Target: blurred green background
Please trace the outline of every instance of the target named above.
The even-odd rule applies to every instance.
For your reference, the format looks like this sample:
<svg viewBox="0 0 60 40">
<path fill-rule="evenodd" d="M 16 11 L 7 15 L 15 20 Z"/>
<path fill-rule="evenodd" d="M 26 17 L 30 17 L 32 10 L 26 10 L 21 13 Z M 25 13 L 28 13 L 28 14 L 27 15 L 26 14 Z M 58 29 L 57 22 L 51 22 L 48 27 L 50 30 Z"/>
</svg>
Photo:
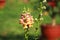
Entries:
<svg viewBox="0 0 60 40">
<path fill-rule="evenodd" d="M 29 0 L 28 3 L 24 3 L 23 0 L 6 0 L 6 4 L 4 8 L 5 9 L 0 9 L 0 40 L 6 40 L 4 39 L 9 40 L 24 40 L 24 30 L 21 24 L 19 24 L 19 21 L 20 15 L 22 12 L 24 7 L 32 9 L 31 10 L 31 15 L 35 18 L 37 18 L 39 14 L 39 11 L 37 9 L 39 6 L 39 2 L 41 1 L 35 0 Z M 38 31 L 37 35 L 40 36 L 41 34 L 41 29 L 38 25 L 37 27 L 37 22 L 35 22 L 32 28 L 28 29 L 30 30 L 29 33 L 29 34 L 31 37 L 29 40 L 33 40 L 34 35 L 35 37 L 35 30 L 36 32 L 35 28 L 39 28 Z M 51 23 L 52 21 L 51 17 L 49 16 L 44 16 L 43 24 L 44 23 Z M 57 14 L 56 19 L 57 24 L 60 24 L 60 18 Z M 31 39 L 31 38 L 32 38 L 32 39 Z"/>
</svg>

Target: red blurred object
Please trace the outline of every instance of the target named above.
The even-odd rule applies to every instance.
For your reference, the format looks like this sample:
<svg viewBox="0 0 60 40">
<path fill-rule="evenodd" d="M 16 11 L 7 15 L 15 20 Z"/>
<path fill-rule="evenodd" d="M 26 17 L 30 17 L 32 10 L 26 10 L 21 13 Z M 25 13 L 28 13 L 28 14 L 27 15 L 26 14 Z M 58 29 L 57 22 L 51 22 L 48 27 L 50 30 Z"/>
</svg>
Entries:
<svg viewBox="0 0 60 40">
<path fill-rule="evenodd" d="M 60 37 L 60 25 L 58 25 L 59 29 L 59 39 Z"/>
<path fill-rule="evenodd" d="M 30 1 L 28 0 L 24 0 L 24 3 L 28 3 Z"/>
<path fill-rule="evenodd" d="M 42 32 L 43 36 L 44 36 L 49 40 L 54 40 L 58 39 L 60 35 L 59 36 L 60 32 L 59 33 L 60 29 L 60 25 L 53 26 L 50 24 L 46 24 L 48 25 L 42 25 Z"/>
<path fill-rule="evenodd" d="M 5 6 L 6 0 L 0 0 L 0 8 L 3 8 Z"/>
<path fill-rule="evenodd" d="M 46 39 L 49 40 L 59 40 L 57 39 Z"/>
<path fill-rule="evenodd" d="M 48 2 L 48 5 L 52 7 L 53 9 L 56 5 L 56 4 L 53 0 L 52 2 Z"/>
</svg>

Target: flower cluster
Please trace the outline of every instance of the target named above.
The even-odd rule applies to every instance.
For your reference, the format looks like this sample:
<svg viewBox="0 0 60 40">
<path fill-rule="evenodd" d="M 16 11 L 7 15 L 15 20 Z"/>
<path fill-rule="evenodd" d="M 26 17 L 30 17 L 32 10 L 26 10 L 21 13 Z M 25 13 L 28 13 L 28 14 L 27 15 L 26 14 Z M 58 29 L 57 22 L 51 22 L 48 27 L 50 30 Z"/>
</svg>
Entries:
<svg viewBox="0 0 60 40">
<path fill-rule="evenodd" d="M 27 12 L 22 14 L 21 13 L 21 18 L 19 20 L 21 24 L 22 24 L 24 29 L 27 28 L 28 28 L 32 27 L 33 22 L 34 24 L 33 16 L 29 15 L 31 14 Z"/>
</svg>

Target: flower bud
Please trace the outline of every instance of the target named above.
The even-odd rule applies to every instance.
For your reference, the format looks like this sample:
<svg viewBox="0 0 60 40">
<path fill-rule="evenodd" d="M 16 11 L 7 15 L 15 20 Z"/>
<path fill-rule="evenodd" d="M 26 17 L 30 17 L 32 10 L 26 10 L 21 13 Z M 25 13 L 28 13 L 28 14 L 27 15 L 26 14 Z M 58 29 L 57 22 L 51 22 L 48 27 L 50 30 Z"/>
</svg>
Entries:
<svg viewBox="0 0 60 40">
<path fill-rule="evenodd" d="M 35 18 L 36 21 L 39 19 Z"/>
<path fill-rule="evenodd" d="M 43 0 L 43 3 L 48 2 L 45 0 Z"/>
<path fill-rule="evenodd" d="M 41 20 L 43 20 L 42 16 L 40 19 Z"/>
</svg>

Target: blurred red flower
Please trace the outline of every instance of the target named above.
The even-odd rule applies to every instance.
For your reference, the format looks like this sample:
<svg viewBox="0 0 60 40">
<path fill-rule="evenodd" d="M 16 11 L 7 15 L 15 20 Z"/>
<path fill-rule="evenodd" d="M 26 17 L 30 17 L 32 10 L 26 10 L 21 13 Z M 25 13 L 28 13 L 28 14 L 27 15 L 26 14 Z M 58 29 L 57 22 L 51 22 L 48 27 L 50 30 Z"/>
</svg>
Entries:
<svg viewBox="0 0 60 40">
<path fill-rule="evenodd" d="M 53 0 L 52 2 L 48 2 L 48 5 L 52 7 L 53 9 L 56 5 L 56 4 Z"/>
<path fill-rule="evenodd" d="M 7 0 L 0 0 L 0 8 L 4 8 L 6 1 Z"/>
</svg>

